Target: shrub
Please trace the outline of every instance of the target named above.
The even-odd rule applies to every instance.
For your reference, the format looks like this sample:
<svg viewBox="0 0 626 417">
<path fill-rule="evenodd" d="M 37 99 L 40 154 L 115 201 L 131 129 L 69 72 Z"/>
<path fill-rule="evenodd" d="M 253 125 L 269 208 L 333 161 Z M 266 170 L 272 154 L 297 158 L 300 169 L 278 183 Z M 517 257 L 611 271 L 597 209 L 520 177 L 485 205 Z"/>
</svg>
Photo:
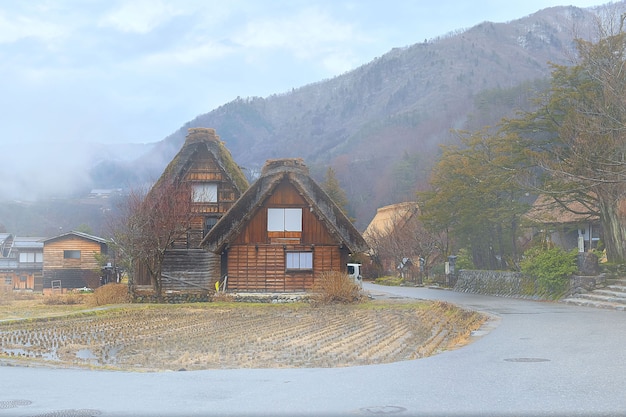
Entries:
<svg viewBox="0 0 626 417">
<path fill-rule="evenodd" d="M 547 295 L 551 298 L 558 298 L 568 289 L 569 277 L 577 271 L 576 252 L 572 251 L 568 252 L 558 247 L 555 247 L 545 250 L 534 248 L 526 252 L 520 265 L 522 273 L 533 278 L 537 281 L 539 292 Z"/>
<path fill-rule="evenodd" d="M 461 248 L 458 252 L 457 256 L 456 265 L 456 269 L 459 270 L 465 269 L 470 270 L 475 269 L 473 262 L 472 257 L 469 251 L 465 248 Z"/>
<path fill-rule="evenodd" d="M 7 286 L 0 286 L 0 305 L 9 305 L 14 300 L 14 296 L 13 292 L 11 288 Z"/>
<path fill-rule="evenodd" d="M 314 296 L 313 301 L 324 304 L 337 303 L 355 303 L 363 300 L 363 293 L 359 285 L 353 282 L 351 278 L 345 273 L 334 271 L 329 271 L 323 273 L 317 278 L 313 288 Z"/>
<path fill-rule="evenodd" d="M 43 304 L 48 305 L 73 305 L 82 304 L 84 301 L 84 296 L 74 293 L 69 293 L 65 294 L 54 294 L 43 297 Z"/>
<path fill-rule="evenodd" d="M 128 291 L 128 286 L 124 284 L 109 283 L 94 290 L 91 301 L 94 305 L 98 306 L 110 304 L 121 304 L 129 302 L 130 299 Z"/>
<path fill-rule="evenodd" d="M 382 277 L 376 278 L 375 283 L 380 285 L 395 286 L 400 286 L 404 281 L 402 277 L 395 276 L 384 276 Z"/>
<path fill-rule="evenodd" d="M 618 278 L 626 275 L 626 264 L 621 264 L 605 262 L 600 264 L 601 269 L 603 273 L 607 275 L 607 278 Z"/>
</svg>

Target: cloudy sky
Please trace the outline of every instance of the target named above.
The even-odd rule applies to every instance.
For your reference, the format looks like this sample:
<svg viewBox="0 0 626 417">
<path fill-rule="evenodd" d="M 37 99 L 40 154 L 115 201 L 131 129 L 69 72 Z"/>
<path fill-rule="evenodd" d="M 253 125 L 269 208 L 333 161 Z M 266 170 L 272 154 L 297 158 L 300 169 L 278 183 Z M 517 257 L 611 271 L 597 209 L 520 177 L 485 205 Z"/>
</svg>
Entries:
<svg viewBox="0 0 626 417">
<path fill-rule="evenodd" d="M 581 7 L 603 4 L 603 0 L 535 0 L 515 1 L 489 0 L 301 0 L 30 0 L 26 1 L 0 0 L 0 133 L 1 143 L 21 146 L 41 141 L 53 144 L 83 141 L 108 143 L 127 142 L 147 143 L 159 141 L 190 120 L 238 97 L 267 96 L 338 75 L 364 64 L 395 47 L 406 46 L 486 21 L 503 22 L 522 17 L 549 6 L 570 4 Z"/>
</svg>

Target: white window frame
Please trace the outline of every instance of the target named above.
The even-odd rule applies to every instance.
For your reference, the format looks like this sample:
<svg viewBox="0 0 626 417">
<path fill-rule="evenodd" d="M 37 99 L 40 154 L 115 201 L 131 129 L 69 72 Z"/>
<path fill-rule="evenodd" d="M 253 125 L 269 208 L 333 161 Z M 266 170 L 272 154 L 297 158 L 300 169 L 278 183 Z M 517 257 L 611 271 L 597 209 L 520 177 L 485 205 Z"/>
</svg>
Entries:
<svg viewBox="0 0 626 417">
<path fill-rule="evenodd" d="M 205 182 L 201 183 L 192 183 L 192 201 L 195 203 L 217 203 L 218 201 L 217 197 L 218 191 L 218 187 L 217 183 L 213 182 Z"/>
<path fill-rule="evenodd" d="M 302 232 L 302 208 L 267 208 L 267 230 L 270 232 Z"/>
<path fill-rule="evenodd" d="M 313 251 L 303 251 L 301 252 L 286 252 L 286 256 L 285 261 L 287 270 L 313 270 Z"/>
<path fill-rule="evenodd" d="M 19 255 L 19 262 L 22 263 L 39 263 L 43 262 L 43 254 L 39 252 L 20 252 Z"/>
</svg>

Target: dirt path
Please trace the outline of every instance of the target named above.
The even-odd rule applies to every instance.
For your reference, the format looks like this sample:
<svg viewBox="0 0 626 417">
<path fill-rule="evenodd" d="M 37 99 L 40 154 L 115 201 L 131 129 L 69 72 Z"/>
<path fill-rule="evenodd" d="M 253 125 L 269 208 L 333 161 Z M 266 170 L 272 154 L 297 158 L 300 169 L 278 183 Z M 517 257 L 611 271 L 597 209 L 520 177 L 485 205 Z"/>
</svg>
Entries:
<svg viewBox="0 0 626 417">
<path fill-rule="evenodd" d="M 476 313 L 463 311 L 444 303 L 374 302 L 364 304 L 314 307 L 307 305 L 239 305 L 217 303 L 177 306 L 145 306 L 86 312 L 78 315 L 0 322 L 0 360 L 35 362 L 58 366 L 84 366 L 131 370 L 189 370 L 227 368 L 335 367 L 393 362 L 423 357 L 464 343 L 471 332 L 481 325 L 485 318 Z"/>
</svg>

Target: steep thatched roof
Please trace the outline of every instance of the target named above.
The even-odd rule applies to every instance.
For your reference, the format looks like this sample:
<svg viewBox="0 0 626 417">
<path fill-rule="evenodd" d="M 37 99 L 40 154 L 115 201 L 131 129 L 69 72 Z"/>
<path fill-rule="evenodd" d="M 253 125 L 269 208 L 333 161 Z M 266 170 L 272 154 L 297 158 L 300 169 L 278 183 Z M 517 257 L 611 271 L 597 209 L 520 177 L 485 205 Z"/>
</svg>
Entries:
<svg viewBox="0 0 626 417">
<path fill-rule="evenodd" d="M 524 216 L 527 221 L 538 224 L 571 224 L 598 221 L 598 215 L 588 214 L 589 210 L 582 203 L 575 201 L 566 202 L 567 208 L 564 207 L 551 197 L 546 195 L 540 195 L 533 204 L 531 208 Z"/>
<path fill-rule="evenodd" d="M 209 151 L 234 185 L 241 194 L 249 187 L 248 181 L 238 165 L 234 161 L 230 153 L 223 142 L 216 133 L 214 129 L 208 128 L 189 128 L 186 140 L 181 149 L 168 165 L 157 183 L 166 180 L 181 180 L 193 162 L 195 155 L 203 148 Z"/>
<path fill-rule="evenodd" d="M 215 253 L 220 253 L 227 246 L 230 241 L 234 240 L 243 227 L 263 205 L 266 200 L 283 179 L 287 179 L 302 195 L 317 216 L 330 232 L 334 234 L 343 245 L 352 253 L 358 253 L 367 250 L 367 244 L 359 232 L 341 210 L 309 175 L 309 171 L 301 158 L 290 159 L 268 160 L 262 170 L 261 176 L 240 198 L 235 204 L 218 222 L 210 231 L 201 244 Z"/>
<path fill-rule="evenodd" d="M 367 241 L 368 236 L 382 236 L 392 232 L 396 228 L 401 227 L 414 215 L 418 213 L 419 207 L 417 203 L 413 202 L 403 202 L 378 208 L 376 214 L 367 227 L 363 235 Z"/>
</svg>

